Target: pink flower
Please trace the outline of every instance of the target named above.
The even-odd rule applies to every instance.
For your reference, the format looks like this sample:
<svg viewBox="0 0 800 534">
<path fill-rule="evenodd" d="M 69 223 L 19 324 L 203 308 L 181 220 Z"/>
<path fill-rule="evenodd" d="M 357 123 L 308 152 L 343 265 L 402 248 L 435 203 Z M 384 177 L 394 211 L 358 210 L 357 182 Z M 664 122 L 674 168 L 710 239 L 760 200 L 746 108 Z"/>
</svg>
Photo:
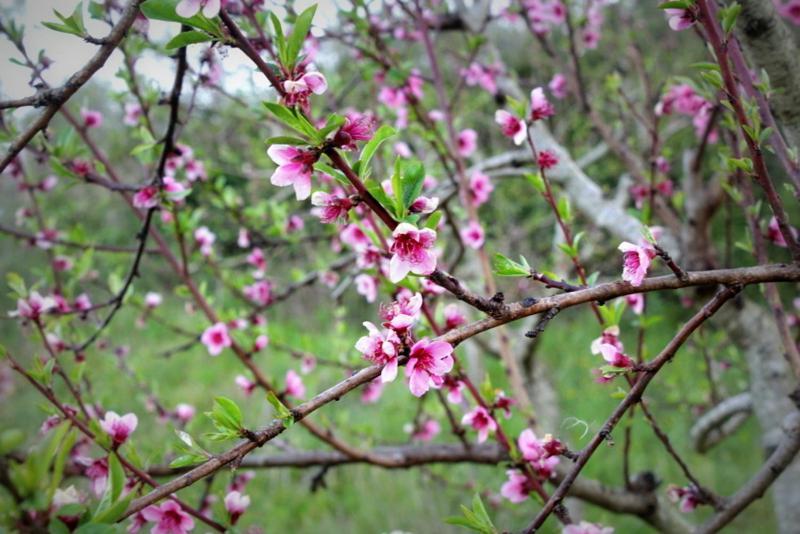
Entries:
<svg viewBox="0 0 800 534">
<path fill-rule="evenodd" d="M 77 459 L 82 463 L 85 461 L 91 461 L 84 473 L 90 480 L 93 493 L 97 496 L 100 497 L 105 490 L 109 471 L 107 458 L 105 457 L 94 460 L 88 458 L 84 459 Z"/>
<path fill-rule="evenodd" d="M 217 322 L 205 330 L 201 336 L 201 341 L 206 347 L 211 356 L 216 356 L 220 354 L 224 348 L 230 347 L 232 343 L 226 324 L 222 322 Z"/>
<path fill-rule="evenodd" d="M 483 245 L 485 236 L 483 228 L 477 221 L 471 220 L 467 226 L 460 231 L 461 238 L 465 245 L 474 249 L 480 249 Z"/>
<path fill-rule="evenodd" d="M 290 233 L 301 231 L 304 227 L 304 223 L 303 218 L 296 214 L 292 214 L 294 215 L 289 216 L 285 227 L 285 232 Z"/>
<path fill-rule="evenodd" d="M 393 148 L 394 148 L 395 153 L 399 156 L 403 158 L 408 158 L 412 156 L 412 153 L 411 149 L 407 143 L 401 141 L 394 144 Z"/>
<path fill-rule="evenodd" d="M 17 310 L 13 312 L 9 312 L 10 317 L 18 316 L 27 319 L 36 320 L 43 314 L 55 308 L 57 304 L 53 297 L 43 297 L 36 291 L 32 291 L 27 299 L 18 299 L 17 304 Z"/>
<path fill-rule="evenodd" d="M 378 365 L 384 365 L 381 375 L 381 381 L 384 383 L 393 381 L 397 377 L 398 354 L 398 350 L 401 344 L 400 339 L 394 331 L 390 330 L 385 330 L 381 333 L 371 322 L 364 322 L 363 324 L 368 331 L 368 335 L 360 338 L 355 345 L 356 349 L 361 352 L 364 358 Z"/>
<path fill-rule="evenodd" d="M 615 367 L 624 368 L 628 368 L 632 367 L 634 363 L 633 360 L 622 352 L 615 346 L 611 344 L 602 343 L 599 348 L 601 354 L 606 362 Z"/>
<path fill-rule="evenodd" d="M 777 246 L 784 248 L 787 248 L 787 243 L 781 231 L 775 216 L 773 216 L 769 221 L 765 238 Z M 798 232 L 796 228 L 790 226 L 790 232 L 797 240 Z"/>
<path fill-rule="evenodd" d="M 373 404 L 378 401 L 382 393 L 384 385 L 383 381 L 378 378 L 367 383 L 362 390 L 360 399 L 363 404 Z"/>
<path fill-rule="evenodd" d="M 537 162 L 539 167 L 543 170 L 547 170 L 557 165 L 559 160 L 555 153 L 551 151 L 547 150 L 541 150 L 538 154 Z"/>
<path fill-rule="evenodd" d="M 129 413 L 123 416 L 121 416 L 112 411 L 108 411 L 105 415 L 104 419 L 100 421 L 101 428 L 110 436 L 116 445 L 120 445 L 125 442 L 130 435 L 136 428 L 138 424 L 138 417 L 133 413 Z"/>
<path fill-rule="evenodd" d="M 244 249 L 249 248 L 251 243 L 250 240 L 250 236 L 249 231 L 243 227 L 239 229 L 237 240 L 237 246 Z"/>
<path fill-rule="evenodd" d="M 476 406 L 473 410 L 465 414 L 462 419 L 462 424 L 471 426 L 475 430 L 478 432 L 478 443 L 482 443 L 486 441 L 490 432 L 494 432 L 497 428 L 497 424 L 487 410 L 482 406 Z"/>
<path fill-rule="evenodd" d="M 494 187 L 489 176 L 479 171 L 476 171 L 471 175 L 469 184 L 471 196 L 471 201 L 474 206 L 478 207 L 488 201 Z"/>
<path fill-rule="evenodd" d="M 349 224 L 341 230 L 339 237 L 342 242 L 350 246 L 353 250 L 358 251 L 364 250 L 373 243 L 370 239 L 358 225 L 354 224 Z"/>
<path fill-rule="evenodd" d="M 316 359 L 311 355 L 305 355 L 301 360 L 301 365 L 300 370 L 303 375 L 307 374 L 313 371 L 316 367 L 317 363 Z"/>
<path fill-rule="evenodd" d="M 532 481 L 517 469 L 507 470 L 508 479 L 501 488 L 501 495 L 513 503 L 519 503 L 525 501 L 534 489 Z"/>
<path fill-rule="evenodd" d="M 423 338 L 415 343 L 410 350 L 409 358 L 406 368 L 406 375 L 409 379 L 409 388 L 412 394 L 419 397 L 428 391 L 430 387 L 440 388 L 444 381 L 443 376 L 452 369 L 454 362 L 452 355 L 453 348 L 449 343 L 441 341 L 429 342 L 427 338 Z"/>
<path fill-rule="evenodd" d="M 301 398 L 305 397 L 306 390 L 301 377 L 293 369 L 286 372 L 285 381 L 285 394 L 292 397 Z"/>
<path fill-rule="evenodd" d="M 179 403 L 175 409 L 175 417 L 180 421 L 184 423 L 188 423 L 194 416 L 196 412 L 195 408 L 191 405 L 186 403 Z"/>
<path fill-rule="evenodd" d="M 425 214 L 431 213 L 437 209 L 439 202 L 438 197 L 429 198 L 424 196 L 420 196 L 412 202 L 408 210 L 412 213 Z"/>
<path fill-rule="evenodd" d="M 146 307 L 152 309 L 158 307 L 162 302 L 163 298 L 159 293 L 153 292 L 148 292 L 145 296 L 144 300 Z"/>
<path fill-rule="evenodd" d="M 670 172 L 671 168 L 669 161 L 663 156 L 657 156 L 655 163 L 657 171 L 663 174 L 666 174 Z"/>
<path fill-rule="evenodd" d="M 278 165 L 270 180 L 273 185 L 281 187 L 288 186 L 293 186 L 297 200 L 304 200 L 311 195 L 311 175 L 314 169 L 314 164 L 318 158 L 318 153 L 312 150 L 301 149 L 294 146 L 276 144 L 269 147 L 268 152 L 269 157 Z"/>
<path fill-rule="evenodd" d="M 194 521 L 190 515 L 182 510 L 180 506 L 177 502 L 168 499 L 159 506 L 152 505 L 142 510 L 141 515 L 148 521 L 157 523 L 151 530 L 151 534 L 185 534 L 191 531 L 194 527 Z M 190 0 L 183 0 L 184 3 Z"/>
<path fill-rule="evenodd" d="M 671 29 L 675 31 L 681 31 L 690 27 L 695 24 L 697 18 L 694 10 L 688 9 L 666 9 L 665 12 L 668 18 L 668 23 Z"/>
<path fill-rule="evenodd" d="M 289 95 L 294 95 L 295 97 L 306 98 L 311 94 L 323 94 L 327 89 L 327 82 L 323 74 L 313 71 L 304 74 L 295 80 L 287 80 L 283 83 L 284 89 Z"/>
<path fill-rule="evenodd" d="M 555 111 L 553 107 L 547 99 L 542 88 L 540 87 L 536 87 L 531 91 L 530 98 L 531 107 L 530 114 L 531 120 L 534 121 L 541 120 L 554 115 Z"/>
<path fill-rule="evenodd" d="M 74 304 L 74 309 L 81 311 L 87 311 L 91 309 L 92 305 L 91 301 L 89 297 L 86 293 L 82 293 L 76 297 Z"/>
<path fill-rule="evenodd" d="M 567 94 L 567 80 L 565 76 L 560 73 L 556 73 L 553 77 L 549 83 L 548 87 L 555 98 L 560 100 L 566 98 Z"/>
<path fill-rule="evenodd" d="M 346 115 L 345 123 L 340 128 L 334 138 L 334 144 L 340 146 L 346 150 L 357 150 L 356 141 L 365 141 L 371 139 L 374 134 L 376 123 L 376 119 L 373 114 L 352 112 Z"/>
<path fill-rule="evenodd" d="M 262 307 L 266 306 L 271 302 L 272 298 L 271 292 L 272 286 L 270 282 L 266 280 L 260 280 L 243 288 L 243 293 L 249 300 Z"/>
<path fill-rule="evenodd" d="M 778 13 L 782 16 L 786 18 L 795 25 L 800 25 L 800 0 L 790 0 L 787 2 L 778 4 L 777 7 Z"/>
<path fill-rule="evenodd" d="M 210 256 L 213 251 L 213 243 L 215 242 L 216 238 L 215 234 L 209 230 L 206 226 L 201 226 L 195 230 L 194 235 L 195 241 L 199 248 L 202 255 L 205 256 Z"/>
<path fill-rule="evenodd" d="M 83 108 L 80 113 L 82 117 L 84 126 L 87 128 L 93 128 L 100 127 L 103 122 L 103 114 L 99 111 L 87 109 Z"/>
<path fill-rule="evenodd" d="M 562 534 L 614 534 L 614 529 L 610 527 L 605 527 L 584 521 L 579 522 L 581 523 L 565 525 L 562 530 Z"/>
<path fill-rule="evenodd" d="M 644 278 L 645 278 L 652 259 L 655 257 L 655 251 L 649 247 L 645 248 L 628 242 L 624 242 L 619 245 L 618 249 L 623 253 L 623 268 L 622 279 L 629 282 L 632 286 L 637 287 L 641 285 Z"/>
<path fill-rule="evenodd" d="M 697 488 L 692 485 L 685 487 L 680 487 L 673 485 L 669 485 L 667 492 L 668 497 L 672 502 L 679 503 L 679 510 L 684 513 L 689 513 L 695 510 L 698 505 L 703 504 L 703 499 Z"/>
<path fill-rule="evenodd" d="M 123 124 L 130 126 L 134 126 L 138 125 L 140 118 L 143 113 L 141 106 L 137 103 L 127 103 L 124 107 L 125 115 L 124 113 Z"/>
<path fill-rule="evenodd" d="M 262 334 L 256 337 L 254 344 L 253 351 L 258 352 L 262 350 L 268 346 L 269 342 L 269 338 L 266 334 Z"/>
<path fill-rule="evenodd" d="M 495 397 L 493 404 L 494 409 L 502 411 L 506 419 L 509 419 L 511 416 L 511 408 L 516 402 L 511 398 L 506 396 L 503 391 L 498 391 Z"/>
<path fill-rule="evenodd" d="M 495 114 L 495 122 L 500 125 L 502 133 L 506 136 L 512 138 L 516 145 L 520 145 L 525 139 L 527 134 L 527 130 L 524 122 L 510 113 L 504 110 L 497 110 Z"/>
<path fill-rule="evenodd" d="M 186 18 L 190 18 L 197 14 L 202 9 L 203 15 L 207 18 L 212 18 L 217 16 L 221 8 L 220 0 L 181 0 L 176 7 L 176 13 L 181 17 Z"/>
<path fill-rule="evenodd" d="M 477 149 L 477 132 L 472 129 L 465 129 L 458 134 L 457 139 L 457 146 L 459 154 L 464 157 L 469 157 Z"/>
<path fill-rule="evenodd" d="M 466 323 L 466 318 L 455 303 L 451 303 L 444 308 L 445 328 L 448 330 L 455 328 L 465 323 Z"/>
<path fill-rule="evenodd" d="M 520 451 L 524 459 L 530 462 L 535 462 L 550 455 L 545 450 L 543 442 L 539 440 L 531 429 L 524 429 L 519 437 L 518 442 Z"/>
<path fill-rule="evenodd" d="M 243 375 L 237 375 L 235 378 L 235 384 L 243 391 L 246 396 L 250 396 L 257 386 L 257 384 L 249 379 Z"/>
<path fill-rule="evenodd" d="M 427 228 L 420 230 L 410 223 L 400 223 L 392 233 L 394 240 L 390 248 L 393 255 L 390 261 L 389 278 L 392 283 L 397 283 L 404 279 L 409 272 L 420 275 L 429 275 L 435 270 L 437 261 L 436 256 L 432 248 L 435 244 L 436 232 Z"/>
<path fill-rule="evenodd" d="M 377 285 L 375 277 L 364 273 L 357 275 L 354 281 L 356 286 L 356 291 L 364 297 L 368 303 L 374 302 L 377 296 Z"/>
<path fill-rule="evenodd" d="M 158 204 L 158 188 L 154 186 L 146 186 L 135 193 L 132 200 L 135 208 L 142 209 L 150 209 L 156 207 Z"/>
<path fill-rule="evenodd" d="M 264 254 L 262 249 L 258 248 L 254 248 L 248 255 L 246 259 L 248 264 L 252 265 L 256 270 L 254 274 L 256 278 L 262 278 L 267 267 L 267 266 Z"/>
<path fill-rule="evenodd" d="M 242 494 L 238 491 L 230 491 L 224 499 L 225 508 L 230 516 L 231 525 L 234 525 L 242 514 L 246 511 L 250 504 L 250 497 Z"/>
<path fill-rule="evenodd" d="M 627 295 L 625 297 L 626 302 L 633 312 L 633 313 L 637 315 L 641 315 L 644 311 L 645 299 L 644 294 L 640 293 L 633 294 Z"/>
<path fill-rule="evenodd" d="M 420 293 L 412 293 L 406 289 L 402 289 L 397 295 L 396 300 L 391 304 L 387 306 L 382 305 L 380 309 L 380 314 L 384 321 L 383 326 L 391 329 L 400 334 L 404 332 L 414 324 L 418 320 L 423 300 Z"/>
<path fill-rule="evenodd" d="M 312 214 L 320 218 L 321 223 L 334 223 L 338 220 L 346 221 L 349 210 L 353 207 L 353 203 L 348 197 L 335 194 L 331 194 L 321 191 L 316 191 L 311 196 L 311 204 L 317 208 L 312 209 Z"/>
<path fill-rule="evenodd" d="M 435 419 L 426 419 L 420 426 L 411 436 L 412 440 L 426 442 L 433 440 L 440 432 L 440 425 Z"/>
<path fill-rule="evenodd" d="M 472 86 L 479 85 L 491 94 L 495 94 L 497 91 L 496 77 L 499 70 L 493 67 L 489 67 L 473 62 L 465 69 L 461 69 L 461 75 L 468 86 Z"/>
<path fill-rule="evenodd" d="M 460 405 L 463 400 L 463 392 L 464 386 L 463 382 L 449 375 L 446 374 L 443 386 L 447 389 L 447 400 L 451 403 Z"/>
</svg>

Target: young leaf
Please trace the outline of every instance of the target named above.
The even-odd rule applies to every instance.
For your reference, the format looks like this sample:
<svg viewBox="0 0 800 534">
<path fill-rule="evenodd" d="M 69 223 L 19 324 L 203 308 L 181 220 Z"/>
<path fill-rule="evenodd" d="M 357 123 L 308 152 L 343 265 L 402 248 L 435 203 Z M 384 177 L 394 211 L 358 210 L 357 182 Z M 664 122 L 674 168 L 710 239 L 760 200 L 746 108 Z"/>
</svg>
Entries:
<svg viewBox="0 0 800 534">
<path fill-rule="evenodd" d="M 525 277 L 530 276 L 531 270 L 526 260 L 524 264 L 518 263 L 510 259 L 499 253 L 495 253 L 493 264 L 495 274 L 500 276 L 521 277 Z"/>
<path fill-rule="evenodd" d="M 286 50 L 285 54 L 286 66 L 288 69 L 292 69 L 310 29 L 313 18 L 318 5 L 312 5 L 300 14 L 296 20 L 291 34 L 286 43 Z"/>
<path fill-rule="evenodd" d="M 270 12 L 270 19 L 273 27 L 278 55 L 281 61 L 286 65 L 286 44 L 281 22 L 273 12 Z"/>
<path fill-rule="evenodd" d="M 369 168 L 369 164 L 375 153 L 383 142 L 396 134 L 396 130 L 388 125 L 382 125 L 375 133 L 372 139 L 363 147 L 359 161 L 359 177 L 363 178 Z"/>
<path fill-rule="evenodd" d="M 203 32 L 192 30 L 180 33 L 168 42 L 165 47 L 168 50 L 177 49 L 193 44 L 211 41 L 215 38 Z"/>
</svg>

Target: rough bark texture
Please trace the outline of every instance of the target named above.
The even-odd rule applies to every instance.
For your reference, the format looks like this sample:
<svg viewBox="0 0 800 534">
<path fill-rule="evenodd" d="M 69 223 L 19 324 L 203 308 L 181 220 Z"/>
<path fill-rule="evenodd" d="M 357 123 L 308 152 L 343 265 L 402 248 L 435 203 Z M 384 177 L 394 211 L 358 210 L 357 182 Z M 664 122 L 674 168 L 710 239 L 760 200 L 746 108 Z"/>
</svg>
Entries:
<svg viewBox="0 0 800 534">
<path fill-rule="evenodd" d="M 752 63 L 758 70 L 764 69 L 769 76 L 771 85 L 776 90 L 770 97 L 770 104 L 783 130 L 789 145 L 797 146 L 800 142 L 800 52 L 790 30 L 775 10 L 772 0 L 740 0 L 742 11 L 738 18 L 738 33 Z"/>
<path fill-rule="evenodd" d="M 791 372 L 783 355 L 784 351 L 773 319 L 767 310 L 751 301 L 744 301 L 740 310 L 734 310 L 732 306 L 723 315 L 727 330 L 746 358 L 750 374 L 750 388 L 754 410 L 762 430 L 762 445 L 765 459 L 774 450 L 782 436 L 781 426 L 786 416 L 797 410 L 788 396 L 796 386 Z M 772 495 L 780 533 L 785 534 L 796 533 L 800 521 L 800 462 L 796 459 L 773 484 Z"/>
</svg>

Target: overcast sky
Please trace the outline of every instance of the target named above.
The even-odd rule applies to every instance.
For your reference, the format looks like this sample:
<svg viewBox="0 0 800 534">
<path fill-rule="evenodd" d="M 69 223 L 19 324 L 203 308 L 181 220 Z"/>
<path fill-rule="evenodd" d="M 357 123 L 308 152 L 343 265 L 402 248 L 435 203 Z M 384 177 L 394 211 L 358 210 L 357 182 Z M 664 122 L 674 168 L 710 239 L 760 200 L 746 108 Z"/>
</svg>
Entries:
<svg viewBox="0 0 800 534">
<path fill-rule="evenodd" d="M 25 43 L 29 53 L 34 58 L 42 48 L 54 64 L 46 71 L 45 78 L 52 85 L 59 85 L 74 72 L 82 67 L 95 52 L 97 47 L 84 42 L 79 38 L 45 28 L 41 22 L 57 21 L 52 12 L 54 8 L 65 14 L 71 13 L 79 0 L 0 0 L 0 12 L 5 20 L 8 16 L 25 26 Z M 29 70 L 10 63 L 9 58 L 20 56 L 7 39 L 1 37 L 0 45 L 0 99 L 25 97 L 34 91 L 28 86 Z M 246 58 L 236 50 L 231 50 L 223 63 L 227 74 L 226 83 L 232 88 L 249 87 L 254 73 Z M 137 63 L 137 70 L 147 77 L 154 80 L 164 89 L 171 86 L 174 67 L 169 59 L 147 54 Z M 107 82 L 117 89 L 124 89 L 124 83 L 114 77 L 123 63 L 120 52 L 115 52 L 94 79 Z M 175 23 L 152 21 L 150 25 L 149 37 L 158 42 L 165 42 L 177 33 L 180 27 Z M 319 5 L 314 24 L 323 25 L 331 19 L 335 9 L 333 1 L 316 1 Z M 84 17 L 89 33 L 95 36 L 104 36 L 109 28 L 103 23 L 93 20 L 86 13 Z M 310 0 L 296 2 L 297 8 L 301 9 L 315 2 Z M 195 57 L 202 47 L 193 46 L 194 52 Z M 280 14 L 280 7 L 275 11 Z"/>
</svg>

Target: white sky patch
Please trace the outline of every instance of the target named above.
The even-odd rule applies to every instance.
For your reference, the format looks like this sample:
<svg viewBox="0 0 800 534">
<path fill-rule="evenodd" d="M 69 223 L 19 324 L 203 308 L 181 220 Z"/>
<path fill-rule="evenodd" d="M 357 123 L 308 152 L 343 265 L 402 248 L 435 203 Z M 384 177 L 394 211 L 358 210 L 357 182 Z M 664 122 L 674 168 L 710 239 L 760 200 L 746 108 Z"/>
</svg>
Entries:
<svg viewBox="0 0 800 534">
<path fill-rule="evenodd" d="M 24 42 L 30 56 L 35 59 L 41 49 L 54 63 L 45 71 L 44 78 L 52 86 L 61 85 L 67 78 L 86 64 L 97 49 L 97 45 L 86 43 L 76 36 L 57 32 L 43 26 L 42 22 L 57 21 L 53 8 L 68 16 L 77 4 L 77 0 L 0 0 L 0 15 L 25 27 Z M 9 62 L 9 58 L 20 58 L 20 54 L 4 36 L 0 41 L 0 99 L 22 98 L 36 92 L 29 85 L 30 73 L 28 69 Z M 249 93 L 254 86 L 263 86 L 263 81 L 257 78 L 251 63 L 239 50 L 227 48 L 223 63 L 225 72 L 224 83 L 226 90 L 236 93 Z M 164 92 L 170 88 L 174 77 L 174 61 L 165 56 L 149 52 L 138 59 L 136 68 L 138 74 L 158 85 Z M 121 52 L 115 51 L 93 79 L 109 84 L 115 90 L 122 91 L 126 89 L 125 83 L 116 77 L 116 73 L 123 65 Z M 318 8 L 313 24 L 323 27 L 335 22 L 337 2 L 329 1 L 298 0 L 295 5 L 298 12 L 317 2 Z M 165 43 L 179 32 L 179 24 L 151 20 L 148 35 L 152 42 Z M 109 28 L 105 23 L 91 19 L 87 11 L 88 0 L 84 4 L 84 20 L 88 31 L 92 36 L 101 37 L 108 33 Z M 190 65 L 197 67 L 199 54 L 206 47 L 196 45 L 189 48 Z M 271 7 L 282 20 L 286 12 L 280 6 L 281 2 L 273 2 Z"/>
</svg>

